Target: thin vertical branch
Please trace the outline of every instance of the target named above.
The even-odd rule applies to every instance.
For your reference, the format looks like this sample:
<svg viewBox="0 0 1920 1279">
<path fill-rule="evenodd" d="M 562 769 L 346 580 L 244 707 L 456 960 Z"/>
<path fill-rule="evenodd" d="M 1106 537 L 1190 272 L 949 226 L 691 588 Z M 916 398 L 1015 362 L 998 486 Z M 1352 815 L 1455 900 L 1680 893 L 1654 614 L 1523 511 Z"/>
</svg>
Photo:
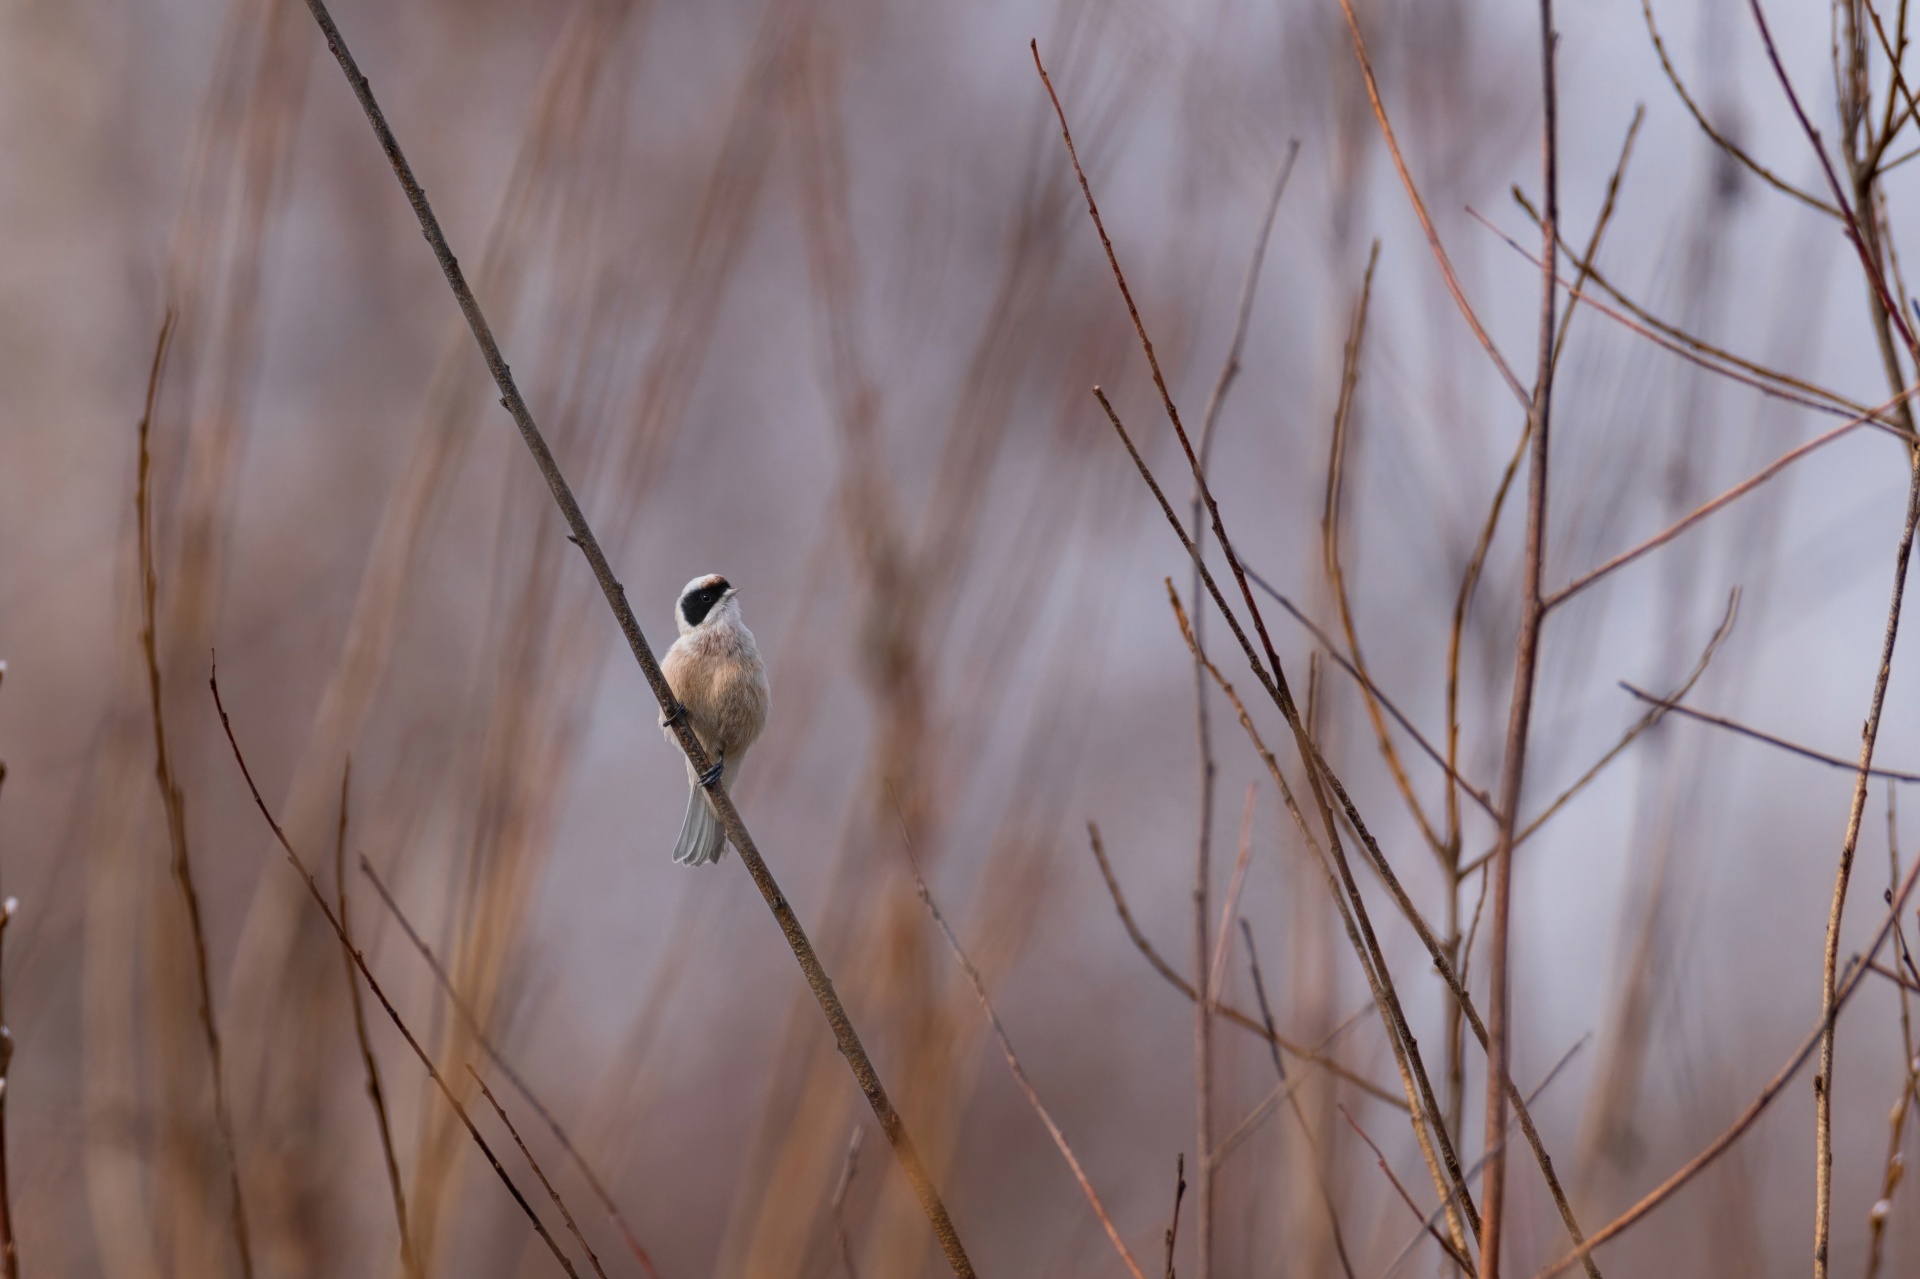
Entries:
<svg viewBox="0 0 1920 1279">
<path fill-rule="evenodd" d="M 5 1119 L 11 1063 L 14 1051 L 14 1041 L 4 1015 L 4 983 L 0 980 L 0 1275 L 7 1279 L 20 1279 L 16 1236 L 13 1223 L 6 1157 L 6 1130 Z M 0 902 L 0 957 L 3 957 L 4 931 L 18 910 L 17 899 L 9 896 Z M 5 768 L 0 763 L 0 780 L 4 780 Z M 4 663 L 0 663 L 0 674 L 4 674 Z"/>
<path fill-rule="evenodd" d="M 509 412 L 569 528 L 569 538 L 584 555 L 670 728 L 697 775 L 707 773 L 712 762 L 664 676 L 603 551 L 522 396 L 425 195 L 323 0 L 306 2 L 375 133 L 467 321 Z M 808 936 L 772 874 L 732 800 L 717 779 L 706 788 L 708 800 L 776 920 L 850 1067 L 926 1214 L 950 1267 L 960 1279 L 972 1279 L 974 1271 L 947 1209 L 889 1097 Z"/>
<path fill-rule="evenodd" d="M 1238 694 L 1210 659 L 1205 660 L 1206 669 L 1236 712 L 1244 731 L 1275 783 L 1290 816 L 1323 873 L 1386 1030 L 1406 1095 L 1414 1134 L 1437 1191 L 1443 1199 L 1455 1244 L 1464 1254 L 1468 1235 L 1479 1231 L 1479 1220 L 1460 1172 L 1410 1030 L 1339 838 L 1337 827 L 1327 820 L 1328 849 L 1325 853 L 1304 818 L 1276 758 L 1266 746 Z M 1191 651 L 1196 652 L 1185 610 L 1168 578 L 1165 582 L 1177 623 Z"/>
<path fill-rule="evenodd" d="M 1883 1165 L 1881 1195 L 1869 1211 L 1869 1249 L 1865 1279 L 1876 1279 L 1881 1266 L 1886 1227 L 1891 1214 L 1893 1197 L 1904 1175 L 1903 1136 L 1915 1103 L 1915 1052 L 1910 993 L 1904 981 L 1897 983 L 1901 1030 L 1900 1093 L 1889 1120 L 1887 1154 Z M 1887 817 L 1890 875 L 1888 891 L 1889 899 L 1896 890 L 1901 876 L 1896 816 L 1896 786 L 1887 785 Z M 1911 965 L 1902 927 L 1896 922 L 1892 938 L 1895 950 L 1895 969 L 1901 969 Z"/>
<path fill-rule="evenodd" d="M 1186 550 L 1266 692 L 1286 720 L 1304 767 L 1313 799 L 1346 892 L 1352 895 L 1357 934 L 1373 958 L 1362 965 L 1377 974 L 1379 987 L 1374 993 L 1389 1024 L 1411 1103 L 1417 1106 L 1416 1132 L 1435 1144 L 1461 1209 L 1477 1232 L 1479 1219 L 1463 1180 L 1452 1138 L 1441 1122 L 1430 1081 L 1404 1016 L 1341 844 L 1338 826 L 1325 792 L 1332 787 L 1351 817 L 1355 815 L 1344 787 L 1306 730 L 1243 565 L 1226 532 L 1223 518 L 1172 396 L 1077 155 L 1065 113 L 1033 41 L 1029 49 L 1059 122 L 1066 151 L 1166 412 L 1206 506 L 1212 528 L 1263 647 L 1264 663 L 1198 553 L 1197 549 L 1100 387 L 1092 390 Z"/>
<path fill-rule="evenodd" d="M 1445 847 L 1429 818 L 1388 730 L 1382 697 L 1368 669 L 1355 618 L 1341 553 L 1346 473 L 1353 414 L 1359 383 L 1361 357 L 1380 245 L 1375 239 L 1351 316 L 1343 352 L 1342 371 L 1331 436 L 1321 526 L 1323 564 L 1351 658 L 1350 664 L 1327 646 L 1343 667 L 1350 666 L 1362 691 L 1364 703 L 1380 752 L 1408 810 L 1429 847 L 1439 856 Z M 1283 606 L 1318 633 L 1291 605 L 1282 600 Z"/>
<path fill-rule="evenodd" d="M 1819 1066 L 1815 1077 L 1816 1131 L 1815 1277 L 1822 1279 L 1827 1275 L 1832 1191 L 1832 1087 L 1838 1003 L 1839 937 L 1849 879 L 1863 817 L 1873 756 L 1896 644 L 1907 573 L 1920 510 L 1920 450 L 1910 453 L 1911 477 L 1906 514 L 1897 550 L 1893 585 L 1878 668 L 1868 715 L 1864 724 L 1858 769 L 1835 881 L 1823 958 L 1823 1012 Z"/>
<path fill-rule="evenodd" d="M 216 1128 L 228 1174 L 232 1231 L 244 1279 L 253 1279 L 253 1263 L 230 1110 L 228 1106 L 222 1049 L 213 1009 L 209 965 L 203 920 L 190 857 L 183 795 L 173 772 L 164 717 L 164 696 L 157 652 L 157 583 L 151 509 L 151 432 L 154 407 L 175 323 L 173 311 L 164 318 L 151 363 L 143 414 L 138 426 L 138 462 L 136 508 L 142 626 L 140 635 L 156 754 L 155 777 L 163 801 L 171 858 L 171 872 L 184 904 L 193 954 L 199 1021 L 209 1060 Z"/>
<path fill-rule="evenodd" d="M 1164 1279 L 1175 1279 L 1174 1255 L 1180 1216 L 1180 1211 L 1187 1185 L 1184 1175 L 1184 1154 L 1176 1154 L 1176 1189 L 1170 1222 L 1165 1233 L 1165 1262 Z"/>
<path fill-rule="evenodd" d="M 1212 995 L 1211 1006 L 1218 1012 L 1224 980 L 1224 969 L 1231 942 L 1231 925 L 1238 912 L 1238 905 L 1251 858 L 1253 824 L 1256 810 L 1257 784 L 1249 782 L 1245 797 L 1235 863 L 1221 914 L 1209 971 L 1208 988 Z"/>
<path fill-rule="evenodd" d="M 1336 1252 L 1346 1279 L 1354 1279 L 1354 1271 L 1345 1244 L 1335 1200 L 1322 1167 L 1320 1148 L 1295 1090 L 1288 1090 L 1287 1100 L 1309 1150 L 1317 1188 L 1327 1212 Z M 1250 925 L 1244 917 L 1239 920 L 1247 951 L 1250 975 L 1263 1019 L 1271 1029 L 1273 1018 Z M 1271 1057 L 1280 1086 L 1287 1085 L 1287 1073 L 1277 1045 L 1270 1042 Z"/>
<path fill-rule="evenodd" d="M 857 1168 L 857 1160 L 864 1136 L 865 1129 L 856 1125 L 850 1136 L 842 1170 L 830 1200 L 829 1207 L 842 1263 L 848 1279 L 858 1279 L 853 1257 L 850 1237 L 845 1223 L 845 1201 Z"/>
<path fill-rule="evenodd" d="M 453 1108 L 484 1157 L 570 1279 L 578 1279 L 577 1271 L 475 1126 L 469 1114 L 384 991 L 360 950 L 353 945 L 344 925 L 324 895 L 316 878 L 294 849 L 252 777 L 221 698 L 215 670 L 210 673 L 210 689 L 225 736 L 253 800 L 291 866 L 302 878 L 311 897 L 344 948 L 348 951 L 360 975 L 449 1105 Z"/>
<path fill-rule="evenodd" d="M 1505 1138 L 1511 1052 L 1510 942 L 1511 866 L 1515 828 L 1521 800 L 1541 630 L 1545 612 L 1542 585 L 1546 549 L 1550 412 L 1555 350 L 1558 218 L 1556 46 L 1552 0 L 1539 0 L 1543 110 L 1542 151 L 1543 184 L 1542 271 L 1537 370 L 1530 411 L 1531 454 L 1521 630 L 1516 646 L 1514 683 L 1500 789 L 1498 834 L 1490 874 L 1491 903 L 1485 1144 L 1488 1152 L 1482 1191 L 1481 1275 L 1486 1279 L 1499 1279 L 1505 1204 Z"/>
<path fill-rule="evenodd" d="M 10 1188 L 7 1169 L 6 1108 L 10 1067 L 14 1049 L 14 1040 L 5 1019 L 3 968 L 0 968 L 0 1275 L 7 1279 L 18 1279 L 19 1271 L 16 1239 L 12 1217 Z M 10 896 L 0 902 L 0 958 L 3 958 L 4 931 L 18 909 L 18 900 Z M 5 762 L 0 760 L 0 786 L 4 785 L 7 773 Z M 4 681 L 6 662 L 0 659 L 0 681 Z"/>
<path fill-rule="evenodd" d="M 392 1136 L 385 1092 L 369 1037 L 362 999 L 350 949 L 343 946 L 343 960 L 356 1039 L 366 1076 L 366 1090 L 373 1109 L 398 1230 L 402 1265 L 410 1279 L 421 1279 L 420 1267 L 412 1243 L 403 1182 Z M 350 759 L 343 769 L 334 857 L 336 904 L 342 930 L 351 935 L 344 856 L 348 824 L 351 766 Z"/>
<path fill-rule="evenodd" d="M 1197 1272 L 1201 1279 L 1210 1279 L 1214 1212 L 1212 1195 L 1211 1090 L 1214 995 L 1208 982 L 1208 899 L 1211 870 L 1211 839 L 1216 793 L 1217 769 L 1213 752 L 1207 680 L 1197 660 L 1193 667 L 1198 768 L 1199 809 L 1195 859 L 1194 946 L 1196 968 L 1195 1043 L 1197 1150 Z M 1226 395 L 1238 376 L 1259 278 L 1274 218 L 1299 151 L 1298 141 L 1290 143 L 1278 170 L 1242 284 L 1229 349 L 1205 407 L 1198 444 L 1199 470 L 1205 473 Z M 1197 478 L 1190 501 L 1193 528 L 1202 529 L 1203 494 Z M 1200 587 L 1196 566 L 1193 589 L 1197 599 Z M 1195 627 L 1204 627 L 1203 616 L 1196 613 Z M 1196 547 L 1203 546 L 1204 534 L 1197 536 Z"/>
<path fill-rule="evenodd" d="M 1196 686 L 1201 753 L 1202 827 L 1196 845 L 1192 905 L 1192 960 L 1195 991 L 1193 1038 L 1196 1139 L 1195 1272 L 1199 1279 L 1211 1279 L 1214 1212 L 1213 1204 L 1212 1095 L 1214 1006 L 1217 996 L 1211 985 L 1210 909 L 1211 849 L 1210 829 L 1214 794 L 1214 771 L 1204 686 Z"/>
</svg>

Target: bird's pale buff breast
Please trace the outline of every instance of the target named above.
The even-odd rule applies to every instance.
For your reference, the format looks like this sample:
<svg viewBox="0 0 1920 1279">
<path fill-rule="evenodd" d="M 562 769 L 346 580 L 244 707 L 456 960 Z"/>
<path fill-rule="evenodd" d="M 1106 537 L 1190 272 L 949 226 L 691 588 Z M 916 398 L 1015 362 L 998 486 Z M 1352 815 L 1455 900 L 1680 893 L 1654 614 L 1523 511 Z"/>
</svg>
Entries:
<svg viewBox="0 0 1920 1279">
<path fill-rule="evenodd" d="M 768 682 L 749 633 L 739 626 L 715 626 L 690 632 L 671 647 L 661 665 L 664 676 L 688 712 L 691 727 L 708 751 L 718 750 L 735 759 L 751 744 L 766 721 L 769 699 Z"/>
</svg>

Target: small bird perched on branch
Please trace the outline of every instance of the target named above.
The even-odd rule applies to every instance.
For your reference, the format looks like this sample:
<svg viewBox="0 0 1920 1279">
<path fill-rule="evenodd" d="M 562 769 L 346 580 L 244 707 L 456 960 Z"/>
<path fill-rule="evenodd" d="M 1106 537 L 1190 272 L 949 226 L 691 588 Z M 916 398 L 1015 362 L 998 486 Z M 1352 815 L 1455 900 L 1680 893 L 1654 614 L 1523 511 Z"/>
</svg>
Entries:
<svg viewBox="0 0 1920 1279">
<path fill-rule="evenodd" d="M 729 789 L 746 751 L 764 729 L 771 699 L 767 677 L 753 634 L 742 621 L 735 588 L 723 576 L 712 574 L 696 578 L 684 587 L 676 604 L 677 639 L 664 655 L 660 666 L 692 729 L 713 762 L 707 774 L 697 774 L 689 759 L 690 799 L 673 857 L 674 863 L 695 866 L 718 861 L 727 849 L 727 836 L 704 790 L 715 783 Z M 663 714 L 661 725 L 670 741 L 676 741 L 672 725 Z"/>
</svg>

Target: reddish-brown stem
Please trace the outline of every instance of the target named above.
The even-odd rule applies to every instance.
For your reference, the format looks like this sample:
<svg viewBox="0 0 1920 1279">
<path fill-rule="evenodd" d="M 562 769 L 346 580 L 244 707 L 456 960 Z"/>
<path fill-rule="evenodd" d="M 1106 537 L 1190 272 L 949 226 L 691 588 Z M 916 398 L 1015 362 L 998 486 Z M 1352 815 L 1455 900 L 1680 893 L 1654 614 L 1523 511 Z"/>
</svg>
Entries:
<svg viewBox="0 0 1920 1279">
<path fill-rule="evenodd" d="M 1537 373 L 1530 408 L 1531 453 L 1521 627 L 1516 647 L 1514 685 L 1497 807 L 1500 813 L 1494 857 L 1491 866 L 1491 916 L 1488 958 L 1489 985 L 1485 1145 L 1489 1153 L 1483 1179 L 1480 1266 L 1482 1279 L 1499 1279 L 1505 1214 L 1505 1136 L 1511 1053 L 1510 938 L 1512 855 L 1516 821 L 1521 800 L 1542 624 L 1546 613 L 1542 585 L 1546 549 L 1550 427 L 1557 286 L 1556 266 L 1558 233 L 1557 102 L 1553 0 L 1539 0 L 1543 110 L 1542 153 L 1543 188 L 1542 261 Z"/>
</svg>

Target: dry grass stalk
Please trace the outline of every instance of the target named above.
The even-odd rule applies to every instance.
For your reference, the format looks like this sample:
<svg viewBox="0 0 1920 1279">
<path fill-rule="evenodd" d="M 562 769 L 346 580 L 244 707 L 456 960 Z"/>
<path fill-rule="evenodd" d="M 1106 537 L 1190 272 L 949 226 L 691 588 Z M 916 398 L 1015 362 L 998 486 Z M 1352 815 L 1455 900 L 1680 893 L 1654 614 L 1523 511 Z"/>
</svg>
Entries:
<svg viewBox="0 0 1920 1279">
<path fill-rule="evenodd" d="M 604 555 L 518 390 L 424 195 L 322 0 L 309 0 L 309 5 L 409 199 L 503 395 L 503 399 L 570 529 L 569 538 L 585 555 L 669 724 L 696 771 L 705 773 L 711 763 L 671 691 Z M 916 1152 L 799 921 L 779 889 L 730 798 L 716 783 L 707 791 L 723 825 L 770 908 L 832 1028 L 839 1045 L 914 1188 L 956 1275 L 971 1276 L 972 1268 L 942 1200 L 924 1170 Z"/>
<path fill-rule="evenodd" d="M 150 368 L 145 409 L 138 425 L 139 460 L 136 491 L 142 620 L 140 639 L 145 664 L 155 753 L 155 775 L 165 812 L 173 879 L 182 899 L 192 945 L 199 1019 L 211 1080 L 216 1126 L 228 1175 L 232 1232 L 243 1275 L 252 1278 L 253 1262 L 220 1039 L 214 1013 L 204 925 L 188 842 L 184 798 L 173 768 L 166 729 L 162 680 L 157 645 L 158 579 L 154 561 L 150 441 L 154 409 L 174 327 L 174 314 L 169 312 L 162 324 Z"/>
<path fill-rule="evenodd" d="M 409 1279 L 422 1279 L 409 1227 L 404 1184 L 394 1146 L 387 1098 L 368 1033 L 364 1009 L 352 956 L 343 949 L 343 960 L 356 1041 L 366 1078 L 365 1090 L 374 1113 L 398 1232 L 401 1264 Z M 345 850 L 349 812 L 351 760 L 342 770 L 339 814 L 334 851 L 335 903 L 342 930 L 351 935 L 345 862 Z"/>
<path fill-rule="evenodd" d="M 440 1092 L 459 1117 L 475 1143 L 569 1278 L 578 1279 L 576 1270 L 475 1127 L 467 1111 L 381 987 L 361 951 L 355 945 L 313 875 L 288 840 L 253 779 L 220 696 L 216 669 L 210 673 L 209 685 L 221 725 L 255 805 L 267 823 L 290 865 L 304 880 L 310 896 L 372 992 Z"/>
</svg>

